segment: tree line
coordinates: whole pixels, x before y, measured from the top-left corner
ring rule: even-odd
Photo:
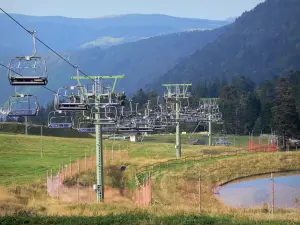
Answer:
[[[222,127],[217,127],[228,134],[245,135],[252,133],[257,135],[261,133],[269,133],[274,132],[281,136],[285,136],[289,138],[298,138],[300,133],[300,71],[291,71],[289,75],[285,77],[281,77],[277,76],[270,80],[265,80],[257,85],[250,77],[244,76],[235,76],[230,81],[223,77],[215,77],[208,81],[202,80],[192,87],[192,97],[189,102],[193,106],[197,105],[200,98],[219,98],[219,105],[222,115],[223,123]],[[133,104],[133,110],[135,110],[135,103],[139,103],[138,107],[141,113],[145,108],[149,99],[151,104],[156,104],[158,99],[159,93],[155,90],[146,91],[141,89],[131,96]],[[46,107],[41,106],[38,116],[30,118],[30,121],[35,124],[47,125],[49,112],[53,110],[53,103],[49,103]],[[24,118],[20,117],[17,122],[24,122]],[[129,110],[129,103],[127,98],[126,108]],[[195,127],[187,125],[187,128],[193,129]],[[200,125],[198,129],[204,129]]]
[[[210,81],[202,80],[192,87],[192,97],[190,101],[191,105],[195,106],[198,102],[200,98],[219,98],[219,106],[222,114],[223,126],[218,128],[228,134],[245,135],[252,133],[257,135],[261,133],[268,133],[274,132],[278,135],[290,138],[298,138],[300,131],[300,121],[299,117],[300,113],[300,71],[291,71],[289,75],[285,77],[274,76],[271,80],[265,80],[257,85],[250,77],[244,76],[235,76],[229,81],[224,76],[211,78]],[[156,104],[158,94],[155,90],[147,91],[140,89],[133,96],[133,101],[138,102],[140,106],[145,105],[149,99]]]

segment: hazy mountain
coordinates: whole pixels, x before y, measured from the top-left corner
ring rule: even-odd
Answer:
[[[74,64],[79,66],[81,70],[90,75],[106,75],[125,74],[127,77],[118,83],[118,88],[124,90],[129,94],[134,92],[139,88],[144,86],[162,75],[173,67],[182,60],[188,57],[196,51],[204,46],[208,43],[213,41],[227,28],[221,28],[211,31],[198,31],[178,33],[155,37],[135,42],[122,44],[105,49],[97,48],[91,48],[72,52],[68,54],[63,54],[64,57],[69,59]],[[49,82],[47,87],[55,90],[64,85],[73,85],[77,83],[70,80],[69,76],[75,76],[77,71],[52,53],[46,57],[48,66]],[[0,80],[0,85],[3,95],[0,97],[2,101],[6,99],[8,94],[14,91],[8,84],[6,76],[3,76]],[[52,93],[40,88],[30,88],[30,92],[35,93],[43,100],[52,98]],[[19,88],[20,91],[24,91],[24,89]],[[0,71],[5,72],[5,69]]]
[[[240,75],[249,76],[257,82],[267,79],[277,75],[283,75],[292,70],[300,69],[300,0],[269,0],[260,4],[255,9],[245,13],[241,16],[217,39],[196,52],[188,59],[181,62],[163,76],[158,79],[152,86],[158,86],[162,82],[192,82],[197,83],[201,78],[210,79],[214,76],[221,76],[229,78],[233,76]]]
[[[49,16],[42,17],[38,16],[29,16],[14,14],[12,16],[28,29],[37,31],[37,35],[46,43],[58,51],[66,51],[75,50],[84,47],[93,47],[95,46],[106,47],[117,44],[143,39],[149,37],[166,34],[191,30],[196,30],[213,29],[228,24],[230,21],[217,21],[201,19],[193,19],[179,18],[163,15],[147,15],[133,14],[91,19],[83,19]],[[24,54],[32,51],[32,42],[30,36],[8,17],[4,14],[0,14],[0,29],[4,31],[0,37],[0,45],[1,53],[8,51],[13,51],[20,54]],[[45,48],[40,46],[39,51],[45,51]]]

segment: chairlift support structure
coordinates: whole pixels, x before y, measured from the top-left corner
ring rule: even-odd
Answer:
[[[167,91],[164,95],[165,100],[168,102],[174,102],[175,100],[176,107],[175,111],[176,115],[176,146],[175,144],[176,151],[176,155],[177,159],[181,158],[181,143],[180,124],[180,120],[179,122],[180,116],[180,100],[183,99],[188,99],[191,97],[191,93],[188,92],[188,89],[193,85],[191,84],[165,84],[161,85],[164,86],[167,90]]]
[[[95,118],[94,122],[96,131],[96,166],[97,186],[96,190],[97,194],[97,202],[104,202],[104,184],[103,161],[103,156],[102,135],[102,128],[101,113],[101,106],[102,102],[105,98],[109,98],[109,93],[105,93],[102,85],[100,80],[114,80],[114,83],[112,87],[109,91],[112,93],[114,93],[117,81],[124,78],[126,75],[108,76],[79,76],[77,73],[77,76],[69,78],[72,80],[77,80],[78,84],[82,87],[81,80],[94,79],[94,94]]]

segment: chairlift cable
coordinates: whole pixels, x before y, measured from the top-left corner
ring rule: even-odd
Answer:
[[[1,66],[7,69],[8,70],[10,70],[16,74],[23,77],[23,75],[11,69],[4,65],[5,64],[0,63],[0,67]],[[58,92],[54,91],[51,89],[44,86],[43,87],[43,88],[50,91],[55,94]]]
[[[68,64],[75,69],[77,69],[78,66],[75,65],[70,62],[62,56],[52,48],[40,39],[37,37],[34,38],[37,40],[47,48],[64,61]],[[32,32],[30,31],[14,18],[1,8],[0,9],[1,11],[11,19],[23,29],[28,33],[31,35],[32,35]],[[78,71],[86,77],[95,82],[99,84],[96,80],[92,78],[85,73],[81,70],[78,69]]]

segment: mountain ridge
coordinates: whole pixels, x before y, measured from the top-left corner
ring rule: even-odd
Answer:
[[[139,14],[130,14],[119,17],[103,18],[72,18],[57,16],[29,16],[18,14],[12,14],[12,16],[29,30],[36,30],[38,37],[58,51],[67,51],[78,50],[83,45],[94,41],[101,37],[122,38],[125,40],[119,43],[136,41],[141,38],[173,33],[180,32],[190,29],[214,29],[230,23],[229,21],[178,18],[165,15],[155,14],[151,15]],[[0,29],[6,31],[5,35],[0,35],[0,48],[2,52],[11,51],[24,54],[31,50],[31,37],[28,35],[4,14],[0,14]],[[105,43],[99,47],[109,47],[110,43]],[[45,52],[45,49],[41,47],[39,52]],[[7,42],[12,44],[7,46]],[[69,38],[71,35],[72,39]]]
[[[161,77],[156,80],[151,86],[156,88],[160,82],[197,82],[201,79],[210,79],[215,76],[225,76],[229,78],[234,76],[245,75],[252,77],[257,83],[264,79],[268,79],[280,74],[284,75],[291,70],[299,70],[300,50],[300,17],[296,16],[300,14],[300,2],[296,0],[282,1],[284,0],[269,0],[263,3],[260,3],[257,7],[250,11],[242,14],[230,27],[227,31],[221,34],[215,41],[208,44],[203,48],[197,51],[187,60],[181,62]]]

